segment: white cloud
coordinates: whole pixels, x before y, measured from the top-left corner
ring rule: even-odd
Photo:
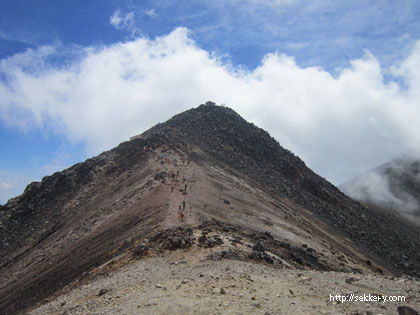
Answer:
[[[375,171],[370,171],[356,178],[354,181],[343,184],[340,188],[348,195],[357,200],[365,201],[380,205],[391,205],[397,208],[403,208],[408,212],[413,211],[418,209],[418,206],[414,198],[408,195],[404,196],[405,201],[391,192],[388,179],[386,176]]]
[[[367,52],[362,59],[353,60],[350,66],[334,76],[318,67],[300,68],[291,57],[275,53],[265,56],[258,68],[249,71],[223,62],[215,56],[199,48],[189,37],[187,29],[179,28],[169,34],[152,40],[141,38],[105,47],[89,47],[78,53],[82,58],[70,65],[59,67],[49,64],[48,59],[61,53],[61,47],[45,47],[23,53],[1,61],[0,70],[6,79],[0,82],[0,117],[10,125],[23,128],[49,127],[73,140],[86,142],[92,153],[107,149],[187,108],[196,106],[208,100],[226,104],[271,133],[284,146],[302,157],[315,170],[336,184],[405,152],[416,150],[420,141],[420,107],[418,102],[420,90],[420,42],[415,46],[406,59],[392,70],[407,85],[404,89],[394,82],[385,83],[382,77],[383,70],[374,56]]]
[[[254,4],[259,4],[274,6],[280,6],[293,4],[298,2],[301,0],[247,0]]]
[[[354,199],[395,211],[420,225],[420,206],[416,197],[416,191],[411,187],[417,187],[420,183],[420,175],[416,174],[418,162],[417,158],[413,159],[407,156],[402,159],[397,159],[383,165],[367,172],[341,185],[340,188],[343,192]]]
[[[147,10],[143,10],[143,14],[151,18],[153,18],[157,17],[157,13],[156,13],[155,9],[145,9]]]
[[[134,20],[134,12],[129,12],[123,15],[119,9],[117,9],[110,18],[110,24],[119,30],[126,29],[130,30],[133,28]]]

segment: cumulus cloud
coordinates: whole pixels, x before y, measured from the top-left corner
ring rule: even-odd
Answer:
[[[417,150],[420,139],[420,126],[416,118],[420,117],[419,95],[420,91],[420,42],[416,44],[403,62],[394,66],[392,70],[398,81],[385,83],[381,66],[375,57],[368,52],[335,75],[317,67],[302,68],[289,56],[277,53],[267,54],[257,68],[250,70],[227,63],[217,56],[198,47],[185,28],[178,28],[167,35],[153,39],[141,38],[108,46],[81,48],[73,55],[80,57],[61,65],[51,62],[61,55],[64,48],[59,46],[39,48],[2,60],[0,64],[0,116],[10,125],[19,128],[47,128],[65,135],[71,140],[85,142],[92,154],[111,147],[185,109],[196,106],[208,100],[227,104],[247,119],[267,130],[285,147],[299,155],[316,171],[336,184],[405,152]],[[114,22],[120,26],[123,19],[119,13]]]
[[[126,29],[132,30],[134,23],[134,12],[129,12],[123,15],[119,9],[117,9],[110,18],[110,24],[119,30]]]

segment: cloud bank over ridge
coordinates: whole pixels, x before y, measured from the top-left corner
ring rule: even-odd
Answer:
[[[415,158],[406,156],[402,158],[395,159],[363,174],[340,185],[340,189],[346,194],[357,200],[396,212],[404,216],[413,222],[420,226],[420,161],[418,157]]]
[[[300,67],[292,57],[275,52],[266,55],[257,68],[249,69],[231,64],[221,57],[200,48],[191,38],[186,28],[177,28],[169,34],[153,39],[141,38],[100,47],[81,47],[45,46],[18,54],[0,61],[0,118],[6,126],[23,130],[42,129],[65,135],[70,141],[86,143],[91,155],[110,148],[179,112],[210,100],[232,107],[244,117],[270,132],[282,145],[299,155],[315,171],[337,184],[403,153],[416,152],[420,138],[420,106],[418,102],[420,94],[420,41],[417,42],[404,60],[390,69],[383,69],[375,57],[367,51],[362,59],[352,60],[349,66],[340,70],[334,76],[320,67]],[[383,73],[390,71],[392,80],[384,80]],[[67,58],[65,64],[54,60]]]

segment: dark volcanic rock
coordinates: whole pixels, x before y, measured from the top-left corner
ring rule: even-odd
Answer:
[[[261,242],[257,242],[253,247],[253,250],[259,252],[264,252],[265,250],[265,249],[262,243]]]
[[[110,291],[107,289],[101,289],[98,294],[98,296],[100,296],[104,295]]]
[[[191,227],[177,227],[179,228],[168,229],[160,231],[153,235],[150,239],[150,243],[149,248],[151,247],[169,250],[174,251],[172,250],[183,249],[190,247],[194,243],[193,230]]]
[[[418,312],[410,307],[408,306],[398,306],[397,309],[399,315],[418,315]]]
[[[150,247],[148,244],[140,244],[138,245],[132,249],[133,255],[138,257],[142,257],[145,256]]]

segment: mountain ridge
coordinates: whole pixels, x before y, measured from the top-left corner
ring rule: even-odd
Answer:
[[[361,204],[352,200],[343,194],[340,190],[306,167],[305,163],[289,151],[281,147],[276,140],[263,130],[246,121],[235,112],[210,102],[208,105],[202,105],[196,109],[186,112],[188,114],[202,110],[208,120],[201,125],[208,127],[203,130],[194,127],[188,132],[184,132],[183,137],[192,137],[193,142],[197,138],[196,144],[209,143],[207,135],[213,133],[211,129],[212,123],[224,121],[229,127],[223,129],[226,134],[218,132],[216,137],[210,138],[216,143],[218,139],[225,137],[227,142],[246,137],[243,133],[238,137],[235,131],[239,126],[246,125],[257,132],[261,132],[262,138],[266,140],[261,147],[253,141],[254,146],[247,144],[243,150],[246,156],[256,156],[254,161],[247,161],[235,156],[235,152],[231,152],[219,145],[206,149],[220,161],[228,164],[238,169],[247,169],[247,174],[253,174],[254,179],[264,173],[263,181],[276,193],[289,198],[298,204],[307,208],[350,238],[360,244],[367,252],[379,254],[379,259],[385,256],[393,263],[392,270],[400,268],[411,274],[411,268],[415,265],[414,259],[407,267],[407,262],[398,258],[400,249],[398,245],[389,249],[383,248],[382,241],[384,236],[388,235],[387,241],[391,244],[397,239],[401,244],[408,243],[397,232],[401,227],[409,233],[412,240],[419,242],[418,230],[408,222],[401,221],[399,226],[395,224],[396,216],[372,209],[368,210]],[[339,200],[345,205],[346,211],[342,213],[333,209]],[[222,117],[225,113],[235,121],[235,126],[231,126],[227,120]],[[152,131],[162,130],[165,126],[161,124],[151,128]],[[315,200],[300,192],[302,188],[316,198]],[[186,117],[185,112],[174,117],[181,121]],[[269,160],[263,167],[259,167],[260,161]],[[277,173],[285,176],[274,177],[269,173]],[[235,142],[234,147],[241,147],[241,141]],[[357,230],[361,223],[363,223],[362,231]],[[412,253],[415,253],[414,248],[410,245]],[[155,133],[145,132],[145,136]],[[182,124],[187,125],[188,119]],[[217,114],[213,117],[210,113]],[[171,126],[176,128],[176,123]],[[279,159],[269,158],[274,156]],[[254,173],[249,171],[256,169]]]
[[[205,231],[205,222],[220,222],[220,233],[228,231],[253,243],[265,242],[272,254],[249,254],[254,258],[298,268],[305,268],[363,272],[405,274],[419,277],[419,234],[412,226],[366,208],[347,197],[331,184],[307,168],[304,162],[283,147],[265,131],[247,122],[231,109],[209,103],[174,116],[166,122],[153,127],[137,138],[123,143],[113,149],[45,178],[39,183],[30,183],[22,195],[12,199],[0,209],[0,274],[6,281],[0,288],[0,307],[11,313],[41,300],[77,278],[116,257],[146,252],[151,248],[162,249],[196,244],[185,234],[177,235],[177,226],[190,225],[193,231]],[[177,205],[186,198],[188,202],[185,222],[178,222]],[[220,241],[207,239],[205,244],[214,246]],[[176,245],[165,243],[176,238]],[[236,228],[226,227],[229,223]]]

